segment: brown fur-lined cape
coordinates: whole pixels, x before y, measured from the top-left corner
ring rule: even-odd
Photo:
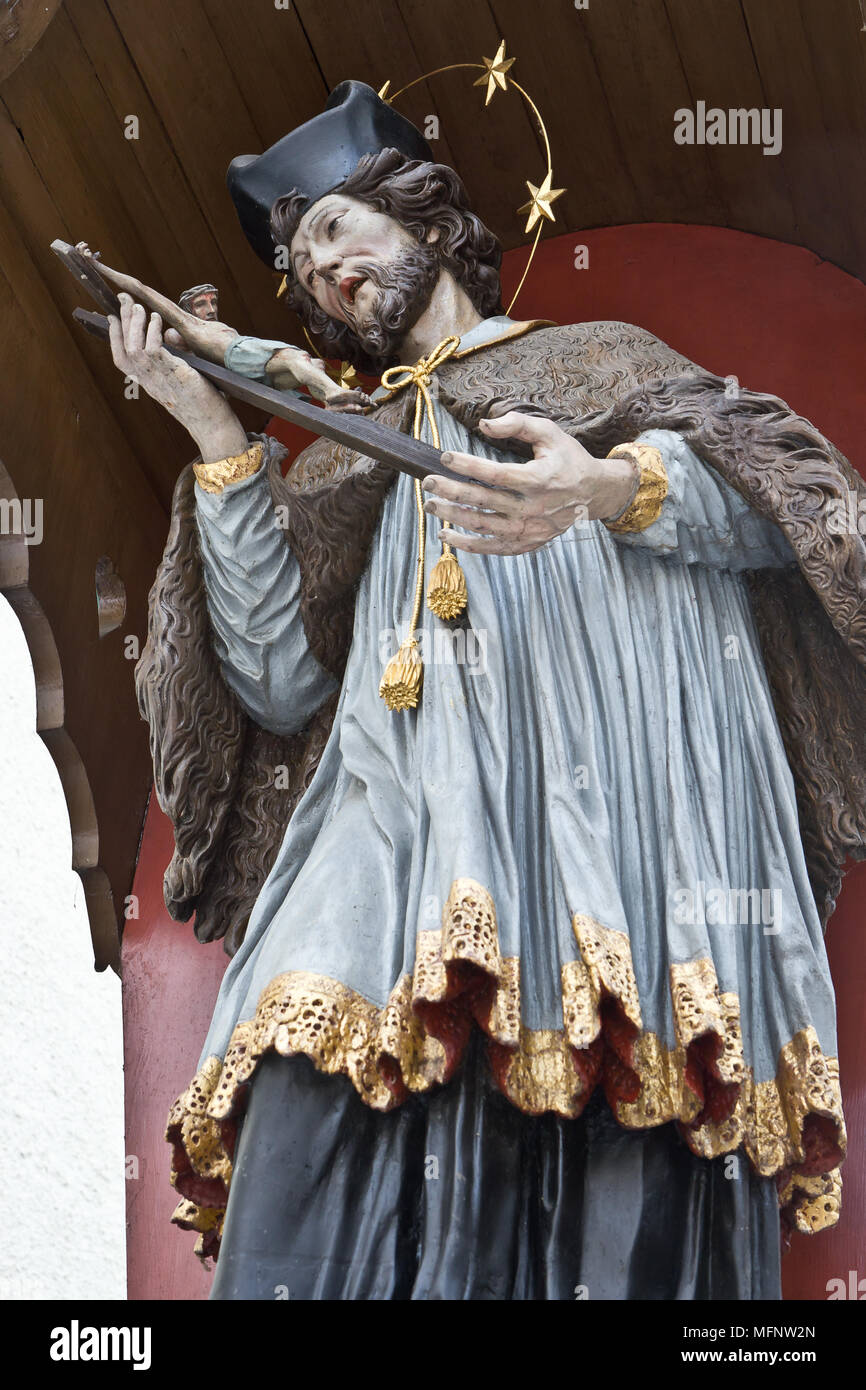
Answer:
[[[845,861],[866,856],[866,544],[856,530],[837,533],[828,525],[829,504],[837,501],[849,516],[849,494],[866,498],[866,485],[843,456],[816,428],[775,397],[740,389],[728,395],[724,381],[698,368],[646,331],[618,322],[540,328],[449,361],[436,372],[441,404],[472,431],[481,417],[514,408],[548,415],[598,456],[649,428],[674,429],[756,509],[783,529],[800,567],[749,574],[753,607],[780,728],[796,786],[801,832],[816,903],[824,923],[832,912]],[[168,542],[150,595],[148,641],[135,673],[139,707],[148,723],[158,799],[174,826],[175,851],[163,883],[168,911],[179,921],[196,914],[196,935],[203,941],[222,937],[229,954],[241,943],[250,912],[276,854],[295,806],[316,768],[333,719],[336,698],[330,699],[300,734],[284,739],[255,725],[223,681],[211,642],[195,518],[194,474],[189,466],[176,484]],[[301,454],[284,480],[279,468],[283,449],[269,440],[268,465],[272,496],[302,573],[302,611],[308,642],[322,665],[340,679],[351,642],[356,589],[394,472],[322,439]],[[413,394],[405,391],[376,408],[377,420],[407,430]],[[274,765],[288,766],[291,786],[275,786]]]

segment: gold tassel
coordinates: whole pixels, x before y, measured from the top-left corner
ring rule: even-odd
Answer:
[[[397,653],[388,663],[379,686],[379,695],[385,702],[389,710],[399,711],[417,707],[420,695],[423,677],[423,665],[418,648],[417,638],[407,638],[401,645]]]
[[[458,616],[467,607],[467,590],[464,572],[448,543],[443,543],[442,555],[433,568],[427,589],[427,607],[438,617],[443,620],[449,620]]]
[[[416,386],[413,438],[419,439],[421,435],[422,409],[426,411],[435,448],[441,447],[432,399],[429,388],[432,372],[452,355],[459,346],[460,338],[452,335],[442,341],[434,351],[413,366],[400,365],[387,369],[382,375],[382,386],[390,392],[412,383]],[[409,636],[401,645],[396,655],[387,665],[379,686],[379,694],[390,710],[400,711],[418,706],[423,678],[423,665],[416,638]],[[464,576],[449,547],[444,545],[442,558],[434,568],[428,596],[431,609],[440,616],[455,616],[466,606],[466,589]],[[426,518],[420,481],[416,479],[414,486],[417,515],[417,554],[415,587],[409,631],[414,633],[418,628],[423,596],[426,536]]]

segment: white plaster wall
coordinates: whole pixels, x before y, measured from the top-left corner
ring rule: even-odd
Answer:
[[[95,973],[82,884],[71,866],[71,835],[65,799],[53,761],[35,730],[35,688],[30,656],[21,627],[7,601],[0,594],[0,1057],[0,1299],[122,1299],[126,1297],[123,1072],[120,982],[112,970]]]

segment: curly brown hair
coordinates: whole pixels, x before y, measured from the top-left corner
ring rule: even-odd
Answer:
[[[423,246],[430,228],[436,226],[439,235],[434,247],[440,266],[450,271],[469,297],[477,311],[485,318],[502,312],[500,280],[501,249],[497,240],[469,207],[466,190],[459,176],[446,165],[409,159],[393,148],[363,156],[348,178],[339,186],[339,191],[394,219]],[[349,326],[327,315],[288,269],[286,302],[316,339],[324,356],[344,358],[366,372],[380,372],[389,362],[372,356],[360,343]],[[288,247],[302,217],[310,205],[310,199],[296,189],[276,200],[271,211],[271,231],[276,244]]]

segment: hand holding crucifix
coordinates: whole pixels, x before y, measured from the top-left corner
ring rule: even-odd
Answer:
[[[246,433],[232,408],[219,391],[189,364],[165,350],[164,344],[184,347],[209,361],[222,365],[227,347],[240,335],[232,327],[217,320],[203,320],[135,278],[115,270],[98,260],[95,267],[101,276],[119,290],[120,314],[109,316],[110,340],[114,364],[168,410],[192,434],[205,463],[243,451],[247,446]],[[361,390],[346,391],[329,376],[323,363],[303,350],[286,345],[271,356],[267,368],[269,378],[278,390],[306,388],[313,398],[334,409],[358,414],[369,401]],[[97,262],[85,242],[75,246],[78,253]]]

